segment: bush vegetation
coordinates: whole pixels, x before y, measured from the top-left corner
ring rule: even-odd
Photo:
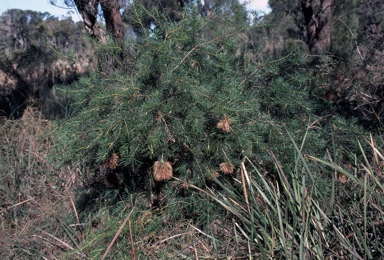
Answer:
[[[1,230],[5,234],[0,255],[5,259],[55,258],[66,259],[190,259],[260,259],[268,258],[287,259],[380,259],[384,254],[383,224],[384,188],[384,145],[381,116],[374,117],[373,111],[379,111],[371,101],[364,104],[365,108],[354,114],[347,113],[350,103],[340,101],[352,93],[345,84],[338,94],[330,87],[336,67],[335,60],[326,55],[316,62],[301,48],[284,49],[278,57],[262,57],[246,39],[258,30],[263,33],[264,25],[248,25],[242,8],[208,17],[198,16],[193,8],[185,10],[177,22],[158,12],[151,12],[139,5],[131,5],[130,10],[136,25],[149,14],[156,27],[141,29],[142,37],[128,37],[123,48],[112,41],[106,44],[95,44],[100,69],[69,85],[56,86],[55,91],[71,98],[64,120],[46,121],[38,110],[28,107],[17,121],[3,120],[0,151],[2,188]],[[338,71],[345,77],[350,71]],[[116,64],[122,56],[124,64]],[[336,79],[346,84],[346,78]],[[377,79],[370,87],[381,83]],[[115,73],[110,72],[118,65]]]

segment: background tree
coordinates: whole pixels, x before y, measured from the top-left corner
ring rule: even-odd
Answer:
[[[75,6],[81,15],[83,19],[84,24],[87,31],[100,42],[105,43],[106,41],[106,34],[103,28],[98,24],[99,10],[100,8],[102,11],[103,15],[102,15],[105,21],[107,30],[114,40],[121,41],[124,37],[124,28],[120,12],[120,0],[65,0],[64,4],[68,6]],[[63,4],[55,0],[51,0],[51,4],[59,6]]]
[[[301,6],[302,10],[304,19],[304,23],[306,27],[307,41],[308,46],[310,51],[315,54],[324,52],[329,50],[331,43],[331,28],[332,16],[333,0],[320,0],[319,4],[312,0],[301,0]]]
[[[80,64],[87,64],[91,70],[91,49],[83,37],[83,28],[69,18],[61,20],[49,14],[27,10],[10,9],[0,16],[0,38],[1,54],[0,58],[1,90],[1,97],[0,114],[17,118],[22,115],[24,109],[34,98],[36,106],[40,107],[48,117],[58,115],[64,111],[61,107],[53,101],[52,90],[54,84],[66,83],[71,82],[86,71]]]
[[[331,3],[331,23],[325,23],[329,18],[329,13],[324,17],[321,8],[325,8],[327,1],[290,1],[270,0],[269,3],[272,9],[271,13],[257,19],[257,23],[267,23],[273,25],[253,30],[251,31],[250,38],[259,52],[254,58],[265,59],[272,57],[278,58],[298,50],[308,54],[315,54],[317,64],[310,64],[310,66],[318,66],[313,72],[315,81],[311,81],[314,86],[313,98],[324,100],[326,108],[319,109],[319,114],[333,113],[342,115],[348,118],[352,116],[359,118],[366,127],[375,128],[380,122],[379,115],[383,115],[382,100],[383,94],[381,81],[382,77],[376,74],[380,69],[383,57],[378,50],[383,38],[383,4],[379,1],[335,1]],[[318,41],[322,25],[327,26],[324,41]],[[312,36],[308,35],[309,30],[308,26],[314,26]],[[303,10],[307,10],[306,22]],[[325,22],[318,24],[323,18]],[[310,45],[309,39],[314,39]],[[314,56],[308,56],[312,61]],[[302,4],[307,4],[303,9]],[[371,75],[369,81],[367,75]],[[312,12],[312,16],[308,15]]]
[[[324,52],[329,50],[331,42],[331,33],[332,5],[334,4],[332,0],[303,0],[299,2],[294,0],[270,0],[269,4],[271,8],[271,14],[267,16],[275,26],[274,27],[275,32],[271,35],[278,35],[280,38],[279,43],[284,39],[302,40],[306,43],[311,53],[315,54]]]

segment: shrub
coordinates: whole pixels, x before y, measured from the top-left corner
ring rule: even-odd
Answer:
[[[187,176],[196,182],[203,181],[211,171],[220,172],[220,163],[226,163],[232,167],[237,166],[244,153],[253,153],[259,148],[263,131],[258,94],[249,87],[250,81],[248,69],[239,66],[234,55],[236,48],[236,35],[247,28],[233,27],[230,16],[218,16],[208,20],[193,14],[186,14],[185,18],[179,24],[161,20],[153,32],[147,32],[143,38],[132,40],[126,44],[125,57],[130,60],[125,72],[106,76],[102,73],[96,73],[81,79],[78,83],[64,88],[77,100],[73,105],[74,113],[62,123],[57,136],[65,151],[63,160],[67,162],[83,160],[89,165],[100,165],[107,161],[115,152],[119,157],[119,166],[129,170],[132,177],[136,175],[145,176],[156,161],[165,160],[172,164],[176,176]],[[232,25],[226,27],[226,31],[212,31],[213,23],[224,23]],[[103,47],[107,52],[109,47]]]

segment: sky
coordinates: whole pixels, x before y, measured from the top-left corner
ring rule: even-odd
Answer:
[[[82,19],[75,9],[71,8],[67,9],[57,7],[52,5],[49,0],[0,0],[0,13],[2,13],[9,9],[20,9],[37,11],[42,12],[48,12],[53,15],[61,18],[63,16],[68,16],[68,11],[73,12],[72,17],[73,21],[78,21]],[[55,2],[57,2],[62,5],[63,5],[64,0],[59,0]]]
[[[71,8],[67,9],[57,7],[52,5],[49,0],[0,0],[0,13],[2,13],[9,9],[18,9],[31,10],[43,12],[48,12],[55,16],[61,17],[64,16],[68,16],[68,12],[71,11],[72,15],[71,15],[73,20],[78,21],[82,19],[75,9]],[[256,10],[261,11],[268,12],[268,0],[245,0],[250,3],[247,5],[249,10]],[[57,3],[62,6],[64,1],[65,0],[56,0]]]
[[[249,10],[254,10],[266,12],[269,12],[270,10],[268,6],[268,0],[248,0],[249,4],[247,6]],[[240,2],[244,2],[246,1],[242,1]]]

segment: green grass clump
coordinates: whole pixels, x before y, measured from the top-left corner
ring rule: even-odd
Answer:
[[[331,157],[329,161],[310,156],[304,157],[300,149],[296,145],[297,162],[301,160],[302,167],[292,171],[284,171],[278,159],[273,155],[278,176],[278,181],[273,181],[262,173],[247,157],[242,165],[241,178],[235,190],[221,181],[216,179],[217,183],[222,187],[223,191],[202,191],[234,216],[233,227],[236,232],[236,243],[249,246],[249,255],[265,258],[306,259],[348,258],[367,259],[379,259],[384,255],[383,222],[384,191],[383,186],[384,175],[383,167],[384,159],[382,147],[382,138],[378,145],[372,139],[367,141],[370,145],[372,153],[368,155],[364,149],[360,149],[360,155],[355,155],[356,161],[351,165],[341,166],[333,162]],[[327,165],[326,170],[320,172],[311,170],[313,164],[320,164],[320,169]],[[321,174],[322,181],[308,184],[307,180]]]

